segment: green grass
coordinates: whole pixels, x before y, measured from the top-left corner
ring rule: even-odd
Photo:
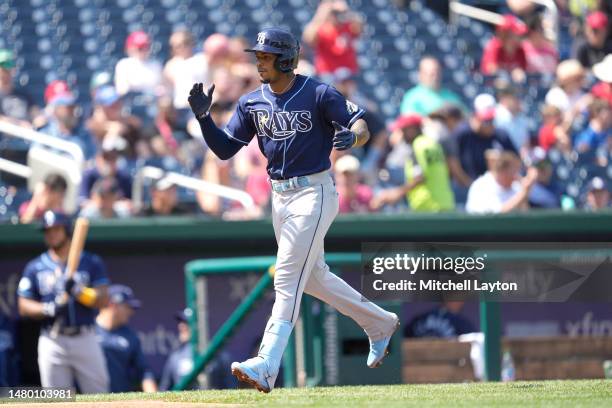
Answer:
[[[134,393],[79,396],[77,401],[104,401],[146,399],[171,402],[199,402],[258,405],[269,407],[373,407],[468,407],[519,407],[523,408],[540,407],[612,407],[612,380],[579,380],[575,381],[554,381],[495,383],[436,384],[420,385],[358,386],[277,389],[268,394],[262,394],[250,389],[173,392],[150,394]]]

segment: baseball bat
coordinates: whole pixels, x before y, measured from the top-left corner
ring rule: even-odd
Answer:
[[[87,236],[89,227],[89,220],[83,217],[79,217],[76,221],[67,260],[67,265],[65,274],[68,279],[73,278],[79,263]]]
[[[69,279],[73,278],[78,267],[82,252],[83,251],[89,228],[89,220],[83,217],[79,217],[76,221],[72,237],[67,260],[66,270],[64,274],[65,278]],[[59,317],[56,317],[51,332],[52,337],[57,337],[63,323]],[[62,293],[60,303],[64,304],[69,301],[69,294],[65,292]]]

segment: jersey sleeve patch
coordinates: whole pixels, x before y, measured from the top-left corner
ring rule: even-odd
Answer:
[[[30,278],[28,277],[22,277],[18,285],[18,295],[21,296],[27,297],[31,297],[33,296],[32,289],[32,282]]]

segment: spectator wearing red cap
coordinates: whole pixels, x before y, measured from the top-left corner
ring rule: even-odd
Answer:
[[[582,65],[586,68],[591,68],[596,64],[602,61],[608,54],[612,53],[612,42],[607,41],[608,31],[608,16],[601,11],[596,11],[588,14],[585,23],[585,41],[577,46],[575,58],[579,60]]]
[[[60,80],[54,80],[49,83],[45,89],[44,96],[44,100],[47,105],[56,95],[71,93],[69,86],[66,81]]]
[[[495,36],[489,40],[485,47],[481,63],[481,70],[484,75],[494,75],[501,71],[505,71],[511,74],[514,80],[521,81],[525,76],[525,71],[527,68],[527,61],[525,52],[521,45],[521,37],[525,35],[527,31],[526,27],[522,22],[512,15],[505,15],[497,27]]]
[[[378,209],[387,204],[393,204],[406,197],[412,210],[422,212],[434,212],[451,210],[455,208],[455,201],[449,178],[449,172],[442,147],[432,138],[422,134],[422,118],[415,114],[401,115],[391,126],[391,131],[401,131],[403,138],[411,147],[405,166],[405,185],[381,191],[374,197],[371,204],[374,209]]]
[[[458,127],[453,136],[457,140],[459,149],[459,158],[462,166],[466,173],[471,179],[475,179],[487,171],[487,164],[485,158],[485,151],[490,149],[505,150],[518,154],[508,134],[504,131],[495,127],[494,122],[496,111],[496,102],[493,96],[486,94],[479,94],[474,101],[474,113],[469,120]]]
[[[360,17],[355,13],[351,11],[345,0],[321,1],[313,18],[304,29],[303,42],[313,48],[315,53],[315,68],[318,75],[333,74],[338,68],[347,67],[355,74],[359,71],[354,43],[361,35],[363,23]]]
[[[159,62],[150,59],[150,40],[148,35],[142,31],[138,31],[130,33],[126,40],[125,49],[127,57],[120,60],[115,67],[115,84],[117,92],[121,95],[127,94],[129,92],[150,93],[157,94],[161,92],[160,88],[162,80],[162,68]]]

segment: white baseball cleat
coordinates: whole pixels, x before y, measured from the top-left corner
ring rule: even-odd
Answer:
[[[292,322],[273,318],[270,318],[266,326],[259,351],[257,357],[251,358],[241,363],[235,362],[231,364],[231,373],[238,378],[238,380],[249,384],[261,392],[268,393],[273,389],[279,370],[283,353],[286,346],[293,327]]]
[[[379,367],[382,363],[382,361],[388,353],[388,346],[391,338],[400,325],[399,318],[394,314],[395,319],[393,324],[392,329],[388,334],[381,339],[376,341],[369,339],[370,343],[370,351],[367,360],[367,366],[370,368],[375,368]]]
[[[233,362],[231,365],[231,372],[239,381],[247,383],[261,392],[268,393],[271,391],[271,387],[266,376],[267,370],[266,362],[260,357],[254,357],[241,363],[237,362]]]

